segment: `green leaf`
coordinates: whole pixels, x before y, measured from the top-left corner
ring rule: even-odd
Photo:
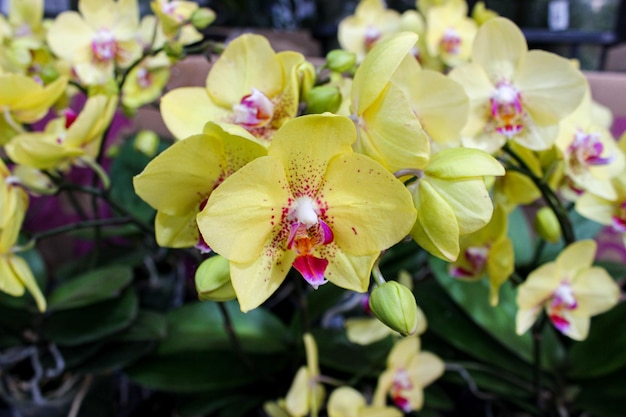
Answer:
[[[191,351],[202,352],[220,350],[231,350],[232,346],[224,322],[224,318],[217,303],[208,301],[191,303],[171,311],[167,314],[168,334],[159,346],[158,353],[162,355]],[[276,317],[264,308],[258,308],[244,314],[240,311],[238,303],[234,302],[223,303],[230,318],[233,330],[243,350],[247,352],[268,353],[285,351],[287,347],[287,330],[284,324]]]
[[[42,327],[42,335],[62,346],[73,346],[85,343],[93,342],[111,335],[128,327],[136,319],[138,312],[138,301],[133,288],[127,288],[119,298],[105,301],[89,306],[56,312],[46,317]]]
[[[535,241],[532,237],[530,231],[532,230],[525,213],[521,207],[518,207],[510,213],[508,221],[508,236],[512,241],[514,250],[516,266],[528,265],[532,261],[535,245]]]
[[[585,411],[579,415],[589,414],[594,416],[609,417],[623,417],[626,406],[626,384],[623,383],[626,379],[626,368],[621,368],[619,371],[602,377],[581,381],[580,385],[573,387],[577,392],[571,405],[570,409],[574,410]]]
[[[568,373],[570,377],[579,379],[596,377],[608,374],[626,366],[626,332],[620,331],[626,321],[626,303],[620,303],[608,312],[592,318],[589,335],[586,340],[572,344],[569,354],[569,369]]]
[[[524,378],[531,379],[532,368],[517,355],[506,349],[488,333],[474,322],[459,306],[455,304],[438,283],[432,280],[419,281],[414,290],[417,302],[424,312],[428,320],[428,332],[432,332],[457,349],[485,363],[490,364]]]
[[[450,276],[447,271],[447,262],[432,257],[430,265],[433,272],[438,281],[448,294],[455,302],[471,319],[475,323],[510,351],[529,363],[534,362],[532,337],[529,332],[518,336],[515,331],[515,317],[517,312],[516,293],[510,282],[506,282],[500,289],[499,305],[492,307],[489,303],[489,290],[486,278],[477,282],[468,282],[456,279]],[[560,367],[565,358],[565,350],[550,327],[545,327],[544,336],[542,340],[542,364],[544,368],[553,369]]]
[[[164,339],[167,335],[168,331],[167,326],[167,320],[164,314],[149,310],[140,310],[136,319],[131,326],[114,336],[112,340],[120,342],[158,341]]]
[[[119,370],[129,365],[150,352],[156,347],[156,343],[144,341],[135,341],[137,342],[115,343],[104,343],[97,352],[75,368],[75,372],[88,373],[107,373]]]
[[[286,364],[288,356],[283,354],[273,355],[257,354],[246,355],[252,365],[252,369],[235,353],[231,351],[189,351],[175,353],[166,355],[154,354],[142,359],[129,367],[126,371],[129,377],[135,382],[148,388],[173,392],[195,392],[240,387],[261,379],[265,376],[281,370]]]
[[[59,311],[82,307],[119,296],[123,289],[131,283],[133,276],[131,268],[120,266],[110,266],[88,272],[80,276],[57,287],[50,295],[48,299],[48,309],[51,311]]]

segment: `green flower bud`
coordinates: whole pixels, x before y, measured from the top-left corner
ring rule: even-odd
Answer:
[[[539,236],[540,236],[547,241],[553,243],[557,243],[561,237],[561,228],[557,218],[553,210],[548,207],[543,207],[536,213],[535,222],[535,229]]]
[[[200,300],[205,301],[229,301],[235,299],[236,295],[231,283],[229,269],[229,261],[221,256],[217,255],[202,262],[196,271],[195,276],[196,289]]]
[[[141,130],[136,136],[134,142],[134,149],[144,154],[149,157],[153,157],[157,153],[159,144],[159,137],[155,132],[147,130]]]
[[[51,83],[52,82],[56,80],[59,76],[60,75],[58,70],[52,66],[50,65],[45,65],[47,66],[43,66],[38,75],[44,83],[45,84]]]
[[[418,329],[418,310],[414,295],[408,288],[395,281],[389,281],[384,284],[374,289],[370,295],[369,306],[374,315],[383,323],[387,326],[403,335],[408,335],[415,334]]]
[[[329,52],[326,56],[326,66],[333,71],[340,72],[345,72],[351,70],[355,66],[356,62],[356,56],[354,53],[339,49],[336,49]]]
[[[305,97],[306,109],[306,114],[320,114],[326,112],[330,112],[332,113],[338,110],[341,104],[342,99],[340,91],[337,87],[329,86],[318,86],[309,90]]]
[[[170,41],[165,44],[163,48],[167,56],[172,60],[177,60],[182,58],[184,54],[184,50],[183,45],[179,42],[174,41]]]
[[[200,8],[193,12],[190,20],[192,24],[195,28],[200,30],[205,28],[215,21],[216,15],[214,11],[208,8]]]

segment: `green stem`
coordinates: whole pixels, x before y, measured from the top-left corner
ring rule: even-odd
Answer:
[[[525,161],[506,143],[502,149],[519,164],[519,167],[509,167],[507,168],[521,173],[529,177],[538,188],[547,204],[555,214],[561,228],[564,244],[566,246],[572,243],[576,240],[573,228],[569,219],[568,214],[557,195],[543,179],[535,175]]]
[[[378,286],[381,286],[386,283],[386,281],[380,269],[380,262],[384,253],[383,251],[376,260],[372,268],[371,274],[374,279],[374,280]]]
[[[544,416],[544,402],[542,396],[542,384],[541,361],[541,355],[543,334],[543,330],[547,321],[547,317],[544,312],[542,312],[538,321],[532,326],[533,354],[533,384],[534,388],[536,405],[538,412],[538,417]]]
[[[240,341],[237,335],[235,330],[229,313],[225,303],[221,302],[217,302],[218,306],[223,319],[223,324],[225,331],[234,350],[237,355],[242,361],[247,368],[251,371],[255,371],[254,365],[248,356],[244,352]]]

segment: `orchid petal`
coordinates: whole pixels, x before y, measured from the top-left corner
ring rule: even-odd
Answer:
[[[605,269],[598,267],[592,267],[578,273],[572,280],[572,290],[576,297],[577,303],[576,311],[572,314],[578,315],[593,316],[607,311],[616,305],[620,298],[620,288],[606,271]]]

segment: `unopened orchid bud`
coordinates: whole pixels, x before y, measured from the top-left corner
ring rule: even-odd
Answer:
[[[418,329],[418,314],[417,305],[413,293],[406,287],[395,281],[389,281],[373,290],[370,297],[370,307],[373,313],[379,320],[390,328],[406,336],[416,333]]]
[[[203,301],[219,301],[221,302],[233,300],[236,296],[230,280],[229,261],[222,256],[216,255],[202,262],[196,271],[195,276],[195,281],[199,299]]]
[[[216,18],[216,15],[214,11],[208,8],[202,8],[196,9],[193,13],[190,20],[192,24],[195,28],[200,30],[205,28],[214,22]]]
[[[149,157],[153,157],[157,153],[159,144],[159,137],[155,132],[147,130],[141,130],[136,136],[134,142],[134,149],[140,152]]]
[[[48,84],[52,82],[58,78],[60,74],[58,70],[54,67],[50,65],[46,65],[41,68],[41,69],[38,74],[42,81],[46,84]]]
[[[168,57],[172,60],[177,60],[182,58],[184,54],[184,50],[183,45],[179,42],[172,41],[165,43],[163,49]]]
[[[337,87],[329,86],[319,86],[311,89],[305,96],[306,108],[306,113],[311,114],[320,114],[326,112],[330,112],[332,113],[338,110],[341,104],[342,99],[340,91]]]
[[[326,66],[333,71],[340,72],[345,72],[353,69],[356,63],[356,56],[354,53],[339,49],[336,49],[329,52],[326,56]]]
[[[305,61],[297,66],[297,71],[300,81],[300,93],[303,98],[315,84],[317,75],[315,67],[310,61]]]
[[[13,174],[18,180],[20,185],[24,186],[26,188],[31,192],[38,195],[51,195],[57,193],[58,187],[51,181],[50,177],[46,175],[41,171],[35,168],[22,165],[17,165],[13,170]]]
[[[548,207],[543,207],[536,212],[535,223],[535,229],[539,236],[540,236],[548,242],[555,243],[559,241],[561,237],[561,228],[556,215],[553,210]]]

